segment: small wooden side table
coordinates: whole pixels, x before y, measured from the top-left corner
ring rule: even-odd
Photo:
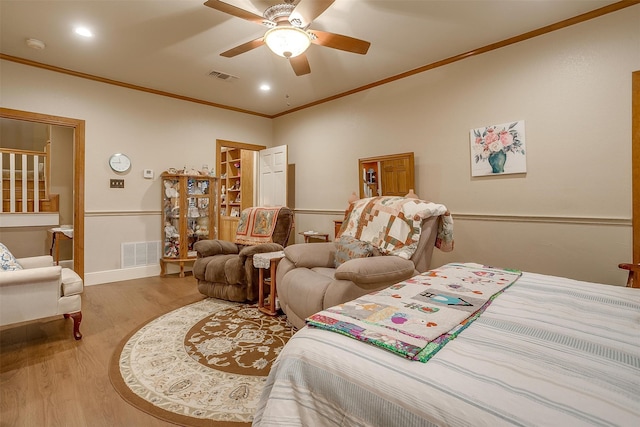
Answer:
[[[334,224],[334,238],[337,239],[340,237],[340,232],[343,222],[343,220],[333,220]]]
[[[305,243],[309,243],[312,238],[314,239],[323,240],[326,242],[330,241],[329,240],[329,235],[324,233],[305,231],[299,233],[299,234],[304,236]]]
[[[276,252],[261,253],[253,255],[253,263],[254,267],[259,269],[259,290],[258,307],[261,312],[273,316],[277,314],[276,303],[277,292],[276,289],[276,272],[278,263],[284,256],[284,251],[278,251]],[[269,305],[267,308],[264,304],[264,288],[267,282],[270,284]],[[270,274],[270,278],[265,278],[265,270],[269,270]]]
[[[55,265],[59,265],[59,239],[73,240],[73,228],[53,228],[48,231],[52,234],[52,241],[50,249],[50,255],[54,257]]]

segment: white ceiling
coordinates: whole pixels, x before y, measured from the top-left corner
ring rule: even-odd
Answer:
[[[342,34],[369,41],[372,45],[365,56],[314,45],[307,52],[312,74],[297,77],[285,58],[278,57],[263,46],[233,58],[220,57],[219,53],[261,36],[267,28],[204,6],[204,0],[0,0],[0,53],[138,86],[188,97],[270,116],[385,79],[416,68],[525,33],[616,2],[603,0],[338,0],[313,22],[310,28]],[[279,0],[225,0],[226,2],[258,14]],[[73,33],[74,25],[89,26],[96,36],[91,39],[82,39]],[[29,48],[24,41],[29,38],[39,39],[47,45],[43,51]],[[213,70],[239,77],[230,81],[214,79],[208,75]],[[271,92],[261,92],[258,87],[263,83],[271,84]]]

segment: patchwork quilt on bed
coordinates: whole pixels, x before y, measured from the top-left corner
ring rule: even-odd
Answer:
[[[490,267],[477,264],[459,264],[453,263],[423,273],[385,289],[327,309],[317,313],[306,319],[308,325],[333,331],[380,347],[412,360],[426,362],[450,340],[454,338],[481,314],[493,300],[520,277],[521,272]]]

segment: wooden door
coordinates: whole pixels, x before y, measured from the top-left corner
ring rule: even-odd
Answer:
[[[359,159],[358,171],[360,186],[360,198],[370,197],[378,195],[403,196],[407,194],[411,189],[415,189],[414,174],[414,152],[395,154],[383,156]]]
[[[410,189],[414,188],[413,177],[413,158],[408,156],[381,161],[381,167],[382,171],[381,178],[381,185],[382,195],[399,196],[403,196],[407,194]]]

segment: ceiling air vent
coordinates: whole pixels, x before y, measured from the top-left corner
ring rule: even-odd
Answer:
[[[217,79],[229,82],[230,82],[239,78],[238,77],[225,73],[217,71],[214,70],[209,73],[209,76]]]

